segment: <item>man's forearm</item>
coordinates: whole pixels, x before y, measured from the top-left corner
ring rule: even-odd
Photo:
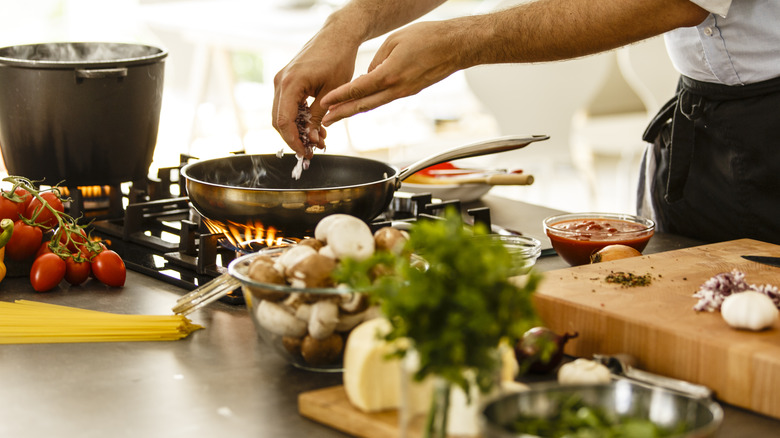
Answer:
[[[687,0],[617,0],[601,2],[590,0],[540,0],[490,14],[460,18],[462,30],[456,39],[464,55],[462,68],[483,64],[553,61],[578,57],[612,49],[678,28],[696,25],[707,16],[707,12]]]
[[[409,23],[431,11],[447,0],[352,0],[329,16],[324,27],[335,26],[340,32],[344,32],[346,38],[353,38],[361,43],[384,34]]]

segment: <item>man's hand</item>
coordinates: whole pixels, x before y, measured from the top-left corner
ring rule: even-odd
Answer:
[[[350,80],[354,71],[357,46],[352,47],[324,30],[307,43],[295,58],[274,77],[275,90],[272,113],[272,124],[287,144],[300,156],[311,159],[312,149],[306,148],[300,138],[296,120],[299,114],[299,106],[310,97],[315,97],[310,106],[311,116],[309,123],[309,143],[321,149],[325,148],[326,131],[321,125],[322,118],[326,111],[320,104],[320,98],[336,87]]]
[[[321,120],[323,125],[328,126],[337,121],[359,113],[373,109],[397,99],[415,94],[427,87],[447,77],[465,65],[460,56],[461,51],[453,42],[454,35],[463,31],[458,20],[436,22],[424,22],[413,24],[390,35],[381,46],[372,61],[367,73],[331,91],[321,99],[320,105],[329,111]]]

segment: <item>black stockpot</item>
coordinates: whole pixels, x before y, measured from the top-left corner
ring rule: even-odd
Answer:
[[[13,46],[0,48],[0,146],[8,174],[22,176],[51,185],[64,181],[67,186],[105,185],[146,180],[156,146],[163,88],[165,50],[145,45],[114,43],[49,43]]]

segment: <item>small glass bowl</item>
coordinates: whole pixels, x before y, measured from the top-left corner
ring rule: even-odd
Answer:
[[[522,275],[528,273],[530,269],[534,266],[541,253],[541,242],[533,237],[509,235],[490,234],[483,237],[501,242],[511,255],[513,261],[514,269],[512,273],[515,275]]]
[[[324,372],[339,372],[343,370],[343,351],[348,335],[357,324],[376,314],[375,309],[368,307],[368,297],[344,287],[328,288],[301,288],[288,285],[259,282],[251,278],[248,273],[250,265],[255,258],[262,256],[270,256],[273,260],[295,245],[283,248],[273,248],[242,256],[232,261],[228,267],[228,272],[240,282],[247,309],[260,339],[293,365],[302,369]],[[338,322],[334,328],[324,327],[311,322],[311,315],[316,306],[329,306],[336,305]],[[333,311],[332,307],[328,310],[321,309],[317,311]]]
[[[568,263],[572,266],[582,265],[590,263],[591,255],[609,245],[618,244],[630,246],[642,252],[654,233],[655,224],[652,220],[634,215],[614,213],[572,213],[547,217],[543,222],[545,232],[549,238],[555,251]]]

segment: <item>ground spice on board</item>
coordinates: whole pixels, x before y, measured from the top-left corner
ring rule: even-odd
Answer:
[[[652,283],[652,278],[650,274],[638,275],[628,272],[612,272],[604,279],[609,283],[619,284],[623,287],[630,287],[647,286]]]

